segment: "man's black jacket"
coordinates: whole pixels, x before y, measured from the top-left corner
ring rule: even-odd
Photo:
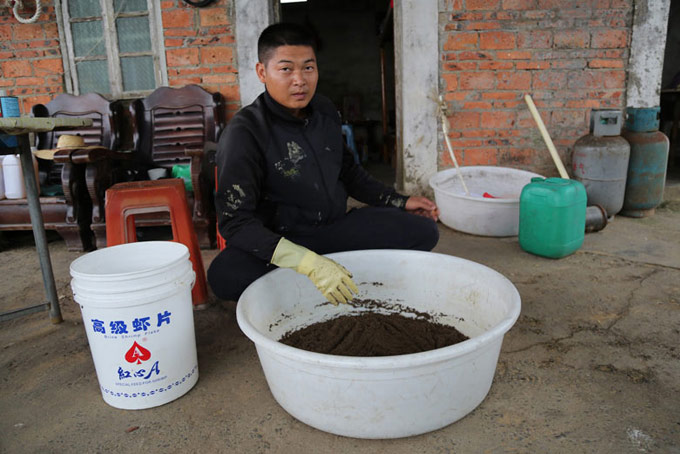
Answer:
[[[307,107],[305,119],[296,118],[264,92],[253,103],[239,111],[229,123],[219,141],[216,160],[218,168],[218,184],[216,203],[219,230],[228,245],[253,254],[263,260],[269,261],[281,236],[311,232],[317,226],[334,222],[346,213],[348,195],[369,205],[403,207],[407,198],[373,178],[355,162],[351,153],[344,144],[338,112],[329,99],[317,94]]]

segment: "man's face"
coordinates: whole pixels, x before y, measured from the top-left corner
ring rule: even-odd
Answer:
[[[286,108],[295,116],[300,116],[302,111],[309,103],[315,92],[318,80],[318,72],[314,50],[311,46],[285,45],[277,48],[266,64],[258,62],[256,66],[256,72],[261,82],[265,84],[267,90],[274,100]]]

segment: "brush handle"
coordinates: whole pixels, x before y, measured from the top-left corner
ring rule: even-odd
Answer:
[[[530,95],[526,93],[525,97],[525,101],[538,127],[544,141],[549,151],[561,177],[565,179],[570,179],[562,162],[539,113]]]

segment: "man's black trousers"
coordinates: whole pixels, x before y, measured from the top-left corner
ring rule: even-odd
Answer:
[[[393,208],[365,207],[351,210],[341,219],[332,224],[320,226],[311,233],[303,235],[284,235],[288,240],[306,247],[319,254],[325,254],[343,251],[374,249],[403,249],[431,251],[437,243],[439,236],[436,222],[428,218],[412,214],[400,209]],[[228,245],[212,262],[207,273],[209,285],[219,299],[237,301],[241,294],[250,283],[277,267],[246,252]]]

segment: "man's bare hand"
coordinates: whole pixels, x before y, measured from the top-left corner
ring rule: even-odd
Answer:
[[[406,202],[405,210],[414,214],[427,217],[435,221],[439,220],[439,209],[435,203],[427,198],[422,196],[410,196]]]

